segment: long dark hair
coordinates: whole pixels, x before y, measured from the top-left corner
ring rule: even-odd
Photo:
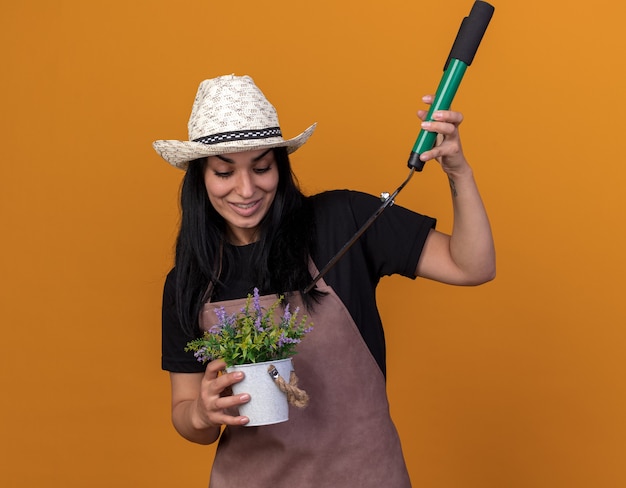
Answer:
[[[209,201],[204,181],[207,158],[190,161],[183,181],[180,194],[181,214],[181,223],[176,245],[176,298],[179,320],[184,331],[191,336],[199,332],[198,316],[203,305],[211,296],[206,296],[207,290],[215,290],[222,285],[233,265],[234,256],[225,245],[227,224]],[[315,226],[310,202],[301,192],[296,178],[292,171],[286,147],[273,149],[279,175],[277,191],[273,202],[260,224],[259,240],[254,250],[253,280],[261,293],[285,293],[296,290],[302,291],[311,281],[308,265],[309,256],[314,252]],[[302,295],[305,305],[309,308],[322,296],[315,290]]]

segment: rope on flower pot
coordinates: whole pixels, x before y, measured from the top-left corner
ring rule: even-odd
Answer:
[[[298,379],[293,369],[290,374],[289,384],[282,378],[274,365],[270,365],[268,368],[268,373],[277,385],[280,390],[287,395],[288,402],[295,407],[302,408],[308,405],[309,398],[308,394],[303,390],[297,387]]]

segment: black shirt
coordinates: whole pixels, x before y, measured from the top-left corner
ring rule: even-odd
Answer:
[[[327,284],[333,288],[350,313],[381,370],[385,373],[385,345],[384,332],[375,299],[376,286],[383,275],[399,274],[413,279],[419,258],[429,232],[435,226],[436,220],[394,205],[386,208],[374,223],[324,277]],[[378,198],[359,192],[344,190],[335,190],[310,197],[313,204],[315,218],[317,241],[315,255],[311,257],[320,271],[382,204]],[[203,372],[205,367],[194,358],[192,353],[184,353],[184,347],[191,338],[183,333],[178,322],[175,300],[175,268],[167,276],[164,287],[162,317],[162,369],[174,372]],[[227,286],[231,292],[227,298],[244,298],[255,287],[243,266],[239,273],[231,273],[232,277]],[[252,251],[254,244],[233,249],[244,262]]]

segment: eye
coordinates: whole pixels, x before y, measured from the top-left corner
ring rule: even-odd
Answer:
[[[254,168],[254,172],[257,174],[263,174],[271,170],[272,166],[270,164],[270,166],[258,168]]]
[[[217,178],[221,178],[225,179],[231,176],[232,175],[232,171],[226,172],[222,172],[214,171],[215,176],[219,177]]]

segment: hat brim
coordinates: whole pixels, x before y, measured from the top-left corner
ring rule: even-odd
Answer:
[[[315,122],[299,135],[291,139],[286,140],[281,137],[274,137],[263,139],[254,139],[233,141],[209,145],[197,142],[190,141],[168,140],[158,140],[153,142],[153,148],[164,160],[180,169],[186,170],[189,162],[193,160],[209,156],[261,149],[280,147],[286,147],[289,154],[295,151],[305,143],[313,133],[317,125]]]

